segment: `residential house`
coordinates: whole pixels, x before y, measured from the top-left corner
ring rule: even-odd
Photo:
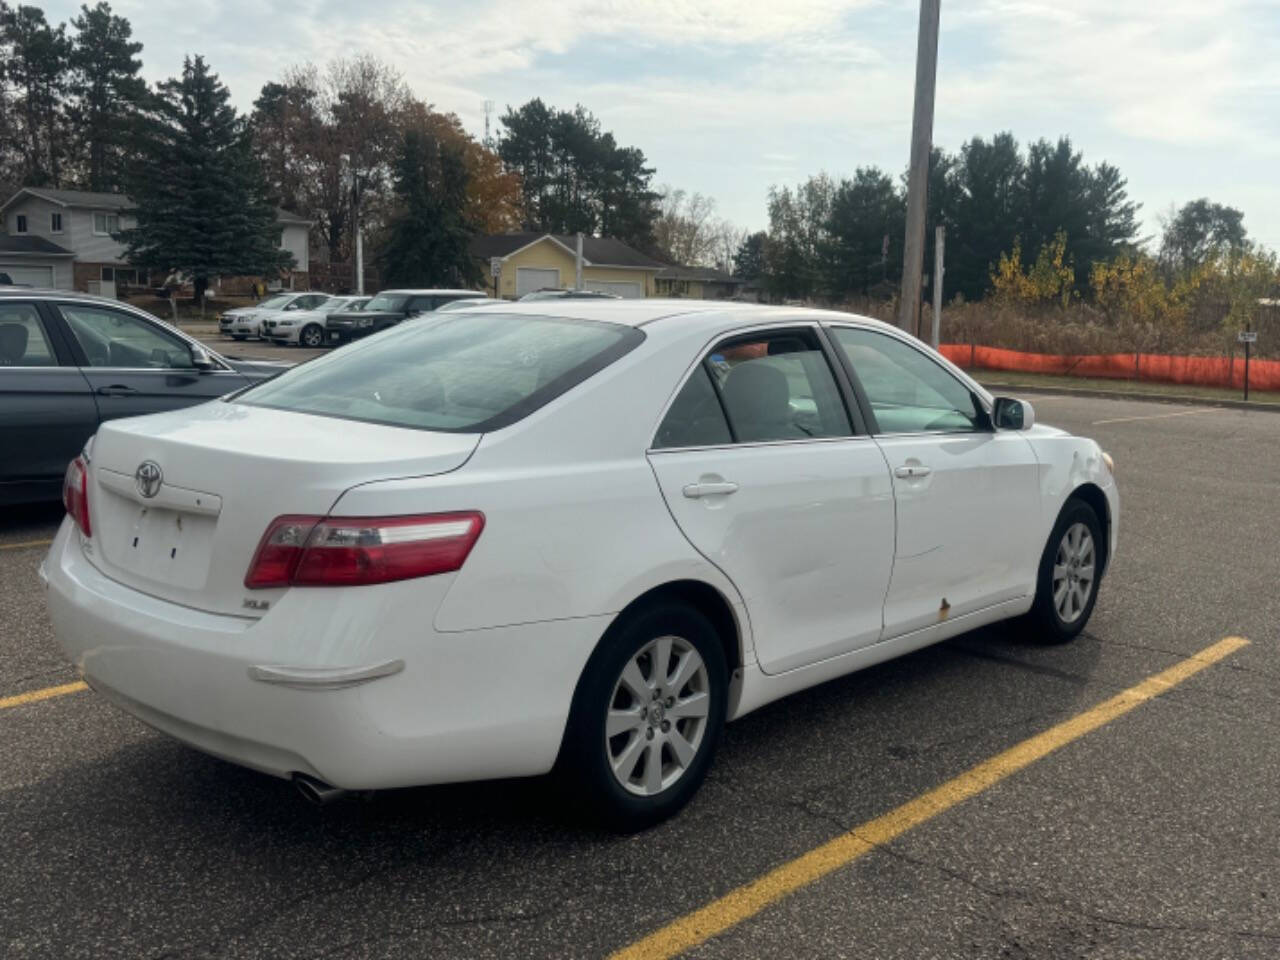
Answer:
[[[125,259],[125,247],[115,236],[134,225],[134,220],[123,212],[133,207],[130,198],[123,194],[29,187],[18,190],[0,209],[5,234],[0,235],[0,273],[7,273],[16,283],[116,296],[119,287],[148,285],[146,274],[130,266]],[[297,262],[285,285],[306,289],[308,285],[310,220],[280,210],[281,248],[292,252]]]
[[[659,296],[712,300],[731,299],[741,294],[745,282],[722,270],[705,267],[669,266],[658,272],[656,276],[656,288]]]
[[[483,262],[486,277],[491,277],[491,268],[495,263],[500,270],[497,288],[497,296],[512,299],[541,289],[574,287],[575,281],[577,236],[528,232],[477,237],[471,242],[470,253]],[[632,298],[657,296],[655,278],[663,265],[616,239],[583,236],[583,289]]]

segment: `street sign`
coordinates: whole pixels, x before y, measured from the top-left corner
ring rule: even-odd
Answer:
[[[500,277],[502,266],[502,257],[492,257],[490,261],[490,268],[491,276],[496,279]]]
[[[1238,342],[1245,343],[1253,343],[1257,342],[1258,334],[1256,331],[1240,331],[1238,334]]]

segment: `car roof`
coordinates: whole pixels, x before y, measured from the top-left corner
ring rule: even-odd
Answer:
[[[732,301],[702,301],[682,299],[643,298],[639,299],[564,299],[521,301],[493,301],[489,309],[519,315],[595,320],[645,328],[649,331],[678,322],[683,327],[693,324],[710,329],[736,326],[745,323],[768,323],[777,320],[811,319],[828,321],[853,320],[866,324],[888,326],[879,320],[847,312],[809,308],[765,305]]]
[[[486,297],[488,295],[481,291],[462,289],[433,288],[425,289],[389,289],[380,291],[378,295],[438,295],[442,294],[460,296]]]
[[[79,292],[52,288],[13,286],[0,286],[0,298],[7,299],[30,299],[34,297],[47,300],[52,298],[115,306],[130,306],[117,299]]]

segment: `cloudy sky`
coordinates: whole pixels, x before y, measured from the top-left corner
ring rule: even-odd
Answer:
[[[515,106],[536,95],[557,106],[585,105],[624,143],[640,146],[657,169],[656,180],[714,196],[720,214],[751,229],[766,225],[765,194],[770,184],[793,183],[823,169],[838,177],[868,163],[899,172],[907,162],[918,0],[438,0],[114,0],[113,8],[132,22],[149,80],[176,74],[184,53],[203,53],[244,108],[286,65],[368,51],[398,68],[420,98],[457,113],[477,136],[483,129],[483,100]],[[1241,208],[1252,237],[1280,249],[1280,2],[1269,0],[943,0],[934,143],[953,150],[968,136],[1010,129],[1021,142],[1068,133],[1091,164],[1106,159],[1124,171],[1151,234],[1170,205],[1203,196]],[[61,0],[42,4],[51,20],[67,19],[79,5]]]

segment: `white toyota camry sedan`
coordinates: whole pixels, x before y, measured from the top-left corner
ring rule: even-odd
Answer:
[[[705,778],[724,724],[781,696],[995,621],[1021,616],[1045,642],[1066,641],[1085,627],[1116,545],[1118,502],[1110,458],[1092,441],[1035,423],[1029,403],[992,395],[923,344],[880,322],[835,312],[679,301],[568,301],[488,306],[402,325],[226,398],[179,411],[105,423],[65,477],[66,518],[43,565],[55,634],[95,691],[154,727],[208,753],[295,782],[315,799],[378,788],[563,772],[597,816],[624,829],[650,824],[680,809]]]

